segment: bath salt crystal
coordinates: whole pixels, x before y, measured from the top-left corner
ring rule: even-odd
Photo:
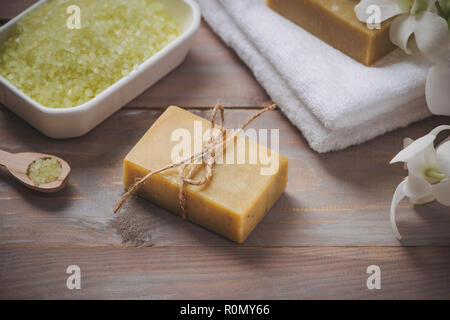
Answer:
[[[38,159],[33,162],[28,169],[28,176],[32,182],[38,185],[45,184],[55,181],[61,174],[62,170],[61,163],[57,159],[53,158],[46,158],[42,159]]]

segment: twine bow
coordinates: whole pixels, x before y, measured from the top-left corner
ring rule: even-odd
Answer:
[[[186,198],[185,189],[186,185],[194,185],[198,186],[207,184],[213,176],[217,157],[223,149],[244,129],[254,120],[267,111],[276,109],[276,105],[272,104],[257,112],[246,120],[230,137],[226,138],[226,130],[224,127],[224,107],[217,103],[212,111],[210,119],[211,125],[211,129],[215,129],[215,124],[218,110],[220,113],[220,133],[215,137],[212,133],[206,144],[202,147],[202,151],[182,160],[175,162],[151,172],[139,179],[133,184],[116,204],[114,208],[114,213],[117,213],[129,197],[132,194],[142,186],[148,179],[154,175],[172,168],[179,167],[179,172],[180,183],[179,190],[179,200],[182,218],[186,220],[186,207],[185,209]],[[199,166],[203,166],[206,163],[206,173],[204,177],[196,179],[191,179]],[[201,164],[190,165],[201,159]]]

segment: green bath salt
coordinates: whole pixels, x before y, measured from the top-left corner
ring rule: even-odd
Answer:
[[[150,0],[52,0],[33,10],[20,20],[7,40],[0,45],[0,74],[28,96],[44,106],[54,108],[66,108],[80,105],[88,101],[137,68],[141,64],[179,36],[180,28],[168,13],[161,2]],[[74,5],[79,8],[80,29],[68,27],[74,13],[67,9]]]

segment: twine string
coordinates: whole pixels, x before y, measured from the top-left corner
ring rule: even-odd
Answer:
[[[224,107],[217,103],[212,111],[210,119],[211,129],[215,129],[215,124],[218,110],[220,113],[220,133],[216,136],[211,132],[210,136],[206,144],[202,147],[202,151],[182,160],[167,165],[149,173],[135,182],[127,191],[116,204],[114,208],[114,213],[118,212],[129,197],[143,185],[150,178],[154,175],[170,169],[178,167],[179,171],[180,184],[179,189],[179,200],[181,211],[181,215],[183,219],[187,219],[185,206],[186,202],[186,196],[185,189],[186,185],[194,185],[198,186],[207,184],[213,176],[216,163],[217,156],[222,153],[224,148],[254,120],[267,111],[276,109],[276,105],[272,104],[255,113],[244,122],[230,137],[226,138],[226,130],[224,127]],[[196,179],[191,178],[198,168],[206,164],[206,172],[204,177]],[[202,162],[199,164],[194,164],[197,160]]]

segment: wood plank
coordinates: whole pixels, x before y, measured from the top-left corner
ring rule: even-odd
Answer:
[[[134,248],[118,249],[114,248],[70,249],[0,248],[0,299],[116,299],[120,298],[135,299],[318,299],[450,299],[449,248],[263,248],[195,247],[191,248],[165,247],[161,248]],[[66,270],[69,265],[78,265],[81,270],[81,290],[68,290],[66,286],[67,275]],[[366,284],[368,276],[365,271],[369,265],[378,265],[381,270],[381,290],[368,290]]]
[[[253,128],[280,128],[280,151],[290,159],[289,182],[286,191],[271,211],[248,239],[244,246],[310,246],[314,245],[351,246],[397,246],[450,245],[448,208],[435,203],[415,208],[405,201],[398,210],[398,225],[405,239],[400,243],[393,237],[389,221],[389,207],[393,191],[405,174],[401,166],[388,166],[388,161],[400,150],[404,136],[418,138],[436,126],[445,122],[445,118],[436,117],[383,136],[361,146],[330,154],[317,154],[310,149],[301,135],[285,118],[280,112],[274,111],[263,115],[252,124]],[[0,245],[85,246],[120,245],[121,240],[109,223],[118,218],[112,214],[112,208],[123,192],[122,185],[122,158],[162,112],[160,110],[121,110],[86,136],[77,139],[57,140],[46,138],[7,110],[0,111],[0,147],[13,152],[30,150],[54,154],[66,159],[73,168],[69,186],[61,192],[53,195],[38,194],[16,183],[2,169],[0,175]],[[206,230],[186,222],[144,200],[133,197],[129,200],[121,214],[130,215],[139,220],[142,233],[150,235],[144,245],[171,246],[233,246],[234,244]],[[228,127],[236,127],[254,111],[250,110],[226,110],[226,122]],[[194,110],[198,114],[208,117],[208,111]]]

